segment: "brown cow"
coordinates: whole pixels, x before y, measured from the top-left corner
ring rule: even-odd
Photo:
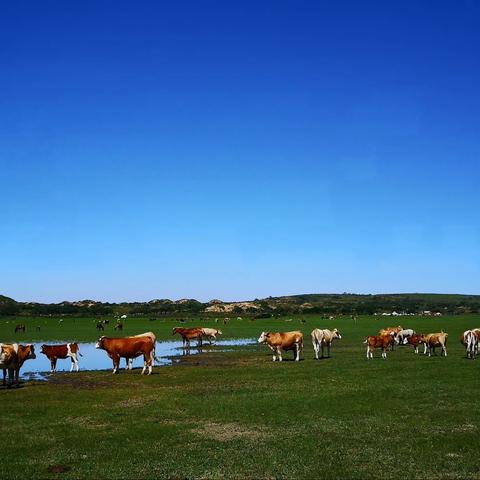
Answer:
[[[0,344],[0,366],[3,370],[3,385],[6,386],[6,374],[8,370],[9,386],[10,386],[14,380],[18,385],[19,381],[19,372],[25,361],[29,359],[35,359],[36,357],[33,345],[29,344],[28,345],[10,344]]]
[[[141,374],[144,374],[148,370],[148,374],[152,373],[153,364],[152,357],[152,352],[154,348],[154,344],[151,338],[147,337],[107,338],[109,337],[101,336],[96,345],[96,348],[105,350],[113,363],[113,374],[117,373],[119,366],[121,357],[128,358],[135,358],[138,356],[143,354],[144,360],[144,365]]]
[[[45,344],[41,346],[41,353],[45,355],[50,361],[51,365],[51,373],[56,373],[56,366],[58,358],[62,359],[71,358],[71,372],[75,366],[77,373],[79,370],[79,366],[78,355],[82,356],[79,350],[78,344],[74,342],[60,345],[45,345]]]
[[[197,346],[202,346],[202,336],[203,338],[202,328],[198,327],[190,328],[179,327],[175,327],[172,332],[172,335],[179,334],[182,336],[183,344],[183,348],[190,348],[190,340],[197,340]]]
[[[291,349],[294,353],[294,361],[300,361],[300,354],[303,349],[303,334],[299,331],[292,331],[283,333],[266,332],[262,332],[258,340],[258,343],[266,343],[273,352],[273,362],[277,359],[282,362],[281,350],[287,351]]]
[[[151,339],[153,343],[154,347],[152,351],[152,364],[153,366],[156,358],[155,350],[156,346],[156,336],[153,332],[149,331],[144,333],[133,336],[127,337],[128,338],[132,338],[147,337]],[[125,358],[126,362],[126,370],[132,370],[133,362],[134,358]]]
[[[382,358],[387,359],[387,350],[390,345],[394,342],[394,332],[390,332],[389,334],[373,336],[368,336],[364,342],[367,346],[367,359],[373,358],[373,352],[375,348],[382,348]]]
[[[407,344],[412,345],[414,349],[414,353],[418,354],[418,347],[421,342],[422,344],[422,335],[420,334],[414,334],[409,337],[405,337],[406,343]]]
[[[425,346],[424,354],[428,354],[428,356],[431,356],[431,352],[435,353],[435,347],[440,346],[441,348],[441,356],[443,353],[445,357],[447,356],[446,345],[448,337],[448,333],[444,333],[443,331],[439,333],[433,333],[422,335],[421,341]]]

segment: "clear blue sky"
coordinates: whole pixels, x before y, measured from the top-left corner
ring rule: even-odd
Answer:
[[[324,292],[437,292],[480,293],[480,3],[474,0],[377,2],[339,1],[140,1],[25,1],[3,2],[0,11],[0,179],[0,292],[18,300],[55,302],[85,298],[114,301],[188,298],[237,300],[285,294]]]

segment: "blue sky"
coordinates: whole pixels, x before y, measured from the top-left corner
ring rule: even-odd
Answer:
[[[115,301],[183,298],[239,300],[272,295],[321,292],[425,292],[480,293],[480,134],[480,56],[480,4],[474,0],[442,2],[200,1],[159,2],[83,1],[7,2],[0,8],[0,173],[0,292],[19,300],[54,302],[84,298]]]

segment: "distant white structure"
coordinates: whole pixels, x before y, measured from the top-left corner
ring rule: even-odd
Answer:
[[[120,319],[126,319],[127,317],[127,315],[125,314],[121,316]]]

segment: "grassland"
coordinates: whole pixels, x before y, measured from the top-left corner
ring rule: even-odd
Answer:
[[[458,339],[463,330],[480,325],[480,316],[401,318],[360,317],[356,323],[348,317],[325,321],[316,316],[306,317],[307,323],[302,325],[298,318],[249,321],[232,320],[223,330],[225,338],[257,337],[262,330],[284,331],[300,328],[306,336],[304,361],[273,363],[267,347],[258,345],[211,353],[182,357],[176,366],[157,368],[151,377],[141,377],[138,370],[131,373],[88,372],[57,374],[47,382],[27,382],[19,389],[0,389],[2,454],[1,470],[2,478],[153,478],[419,478],[480,478],[480,401],[480,360],[467,360]],[[366,360],[363,338],[384,326],[399,323],[422,332],[444,330],[449,332],[448,358],[416,356],[405,347],[391,353],[386,360]],[[0,339],[4,341],[76,340],[86,341],[98,338],[93,319],[64,319],[28,318],[11,320],[0,319]],[[334,345],[331,359],[314,361],[309,332],[316,326],[326,328],[339,327],[344,338]],[[170,339],[175,320],[128,319],[125,335],[152,329],[161,340]],[[14,323],[26,323],[27,333],[14,335]],[[114,334],[111,324],[104,334]],[[195,318],[187,324],[199,324]]]

